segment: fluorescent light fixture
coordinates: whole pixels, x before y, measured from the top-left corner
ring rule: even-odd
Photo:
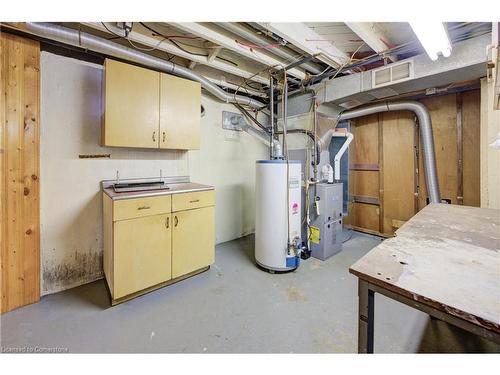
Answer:
[[[437,60],[439,52],[445,57],[450,57],[452,48],[445,25],[441,22],[425,21],[417,21],[415,22],[408,22],[422,45],[426,51],[431,60]]]

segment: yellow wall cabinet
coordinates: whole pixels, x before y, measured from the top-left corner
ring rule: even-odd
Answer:
[[[200,149],[200,119],[201,97],[201,87],[200,83],[161,73],[160,76],[160,148],[173,149]]]
[[[208,191],[119,200],[112,200],[107,194],[103,193],[104,255],[104,271],[111,297],[112,305],[119,303],[206,270],[214,261],[215,236],[214,231],[214,191]]]
[[[201,87],[200,83],[142,68],[106,58],[104,66],[103,93],[104,110],[102,134],[103,146],[149,148],[176,149],[182,150],[200,149],[200,119]]]

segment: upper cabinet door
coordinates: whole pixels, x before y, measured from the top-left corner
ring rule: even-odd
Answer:
[[[160,73],[146,69],[108,59],[106,59],[105,65],[103,98],[105,102],[104,111],[103,144],[107,146],[153,148],[159,148],[159,117]]]
[[[160,148],[187,150],[200,148],[200,123],[201,87],[200,83],[161,73],[160,104]]]

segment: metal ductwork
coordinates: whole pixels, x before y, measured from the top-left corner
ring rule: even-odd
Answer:
[[[430,202],[435,203],[441,203],[440,193],[437,172],[431,119],[426,107],[421,103],[414,101],[401,101],[399,102],[376,104],[356,109],[345,111],[338,116],[338,122],[372,114],[391,111],[399,111],[408,110],[415,113],[419,121],[420,133],[422,144],[424,171],[425,169],[426,184]],[[333,132],[334,128],[329,131]]]
[[[189,69],[173,63],[121,45],[93,35],[61,26],[48,23],[37,23],[27,22],[25,24],[28,32],[43,38],[54,40],[62,43],[86,49],[132,62],[191,80],[199,82],[203,88],[219,99],[227,103],[236,103],[257,108],[264,106],[264,104],[256,100],[244,96],[227,93],[204,77]]]

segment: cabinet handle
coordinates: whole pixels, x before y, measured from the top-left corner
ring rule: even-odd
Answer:
[[[164,132],[162,133],[163,139],[163,143],[167,142],[166,141],[166,132]]]
[[[197,199],[189,201],[189,203],[194,203],[199,202],[199,199]]]
[[[155,137],[156,131],[153,131],[152,138],[153,142],[157,141],[156,140]]]
[[[169,229],[169,217],[167,217],[166,220],[166,228]]]
[[[174,218],[174,227],[177,227],[178,223],[178,219],[176,215]]]
[[[152,207],[148,206],[140,206],[142,207],[138,207],[137,210],[142,210],[149,209]]]

